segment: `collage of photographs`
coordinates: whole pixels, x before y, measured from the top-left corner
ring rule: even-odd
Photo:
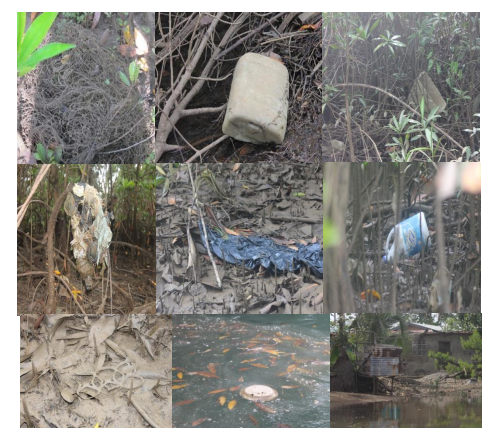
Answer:
[[[480,84],[480,13],[436,12],[241,12],[17,12],[17,312],[20,322],[20,428],[482,428],[482,404]]]

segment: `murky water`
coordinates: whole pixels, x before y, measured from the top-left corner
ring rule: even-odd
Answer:
[[[454,397],[445,396],[441,397],[428,397],[408,400],[344,406],[330,412],[330,426],[335,428],[354,427],[385,428],[430,428],[473,428],[482,427],[482,398],[476,399],[469,399],[465,397]]]
[[[173,326],[173,423],[175,427],[328,427],[330,422],[329,387],[329,315],[284,315],[280,316],[252,315],[209,316],[173,315]],[[278,399],[260,405],[239,396],[241,389],[251,385],[264,385],[274,388],[278,393]]]

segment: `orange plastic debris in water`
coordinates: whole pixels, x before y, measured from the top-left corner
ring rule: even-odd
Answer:
[[[235,407],[237,402],[235,401],[237,400],[233,400],[231,401],[230,401],[228,405],[228,409],[231,410]]]
[[[220,404],[221,405],[223,406],[224,405],[226,401],[226,397],[222,396],[218,399],[218,400]]]

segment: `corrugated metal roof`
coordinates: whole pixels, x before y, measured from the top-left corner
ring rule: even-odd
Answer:
[[[442,332],[443,330],[441,326],[424,324],[420,323],[410,322],[406,323],[407,327],[412,326],[417,327],[422,329],[431,330],[435,332]],[[394,331],[399,330],[399,325],[397,325],[391,329]]]

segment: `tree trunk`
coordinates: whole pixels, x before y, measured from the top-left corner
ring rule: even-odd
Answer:
[[[326,313],[348,313],[356,311],[353,289],[349,277],[347,247],[345,227],[345,220],[348,202],[350,163],[325,163],[325,184],[327,188],[327,197],[325,201],[325,217],[329,219],[335,231],[333,245],[324,249],[324,289],[325,293],[324,306]]]

